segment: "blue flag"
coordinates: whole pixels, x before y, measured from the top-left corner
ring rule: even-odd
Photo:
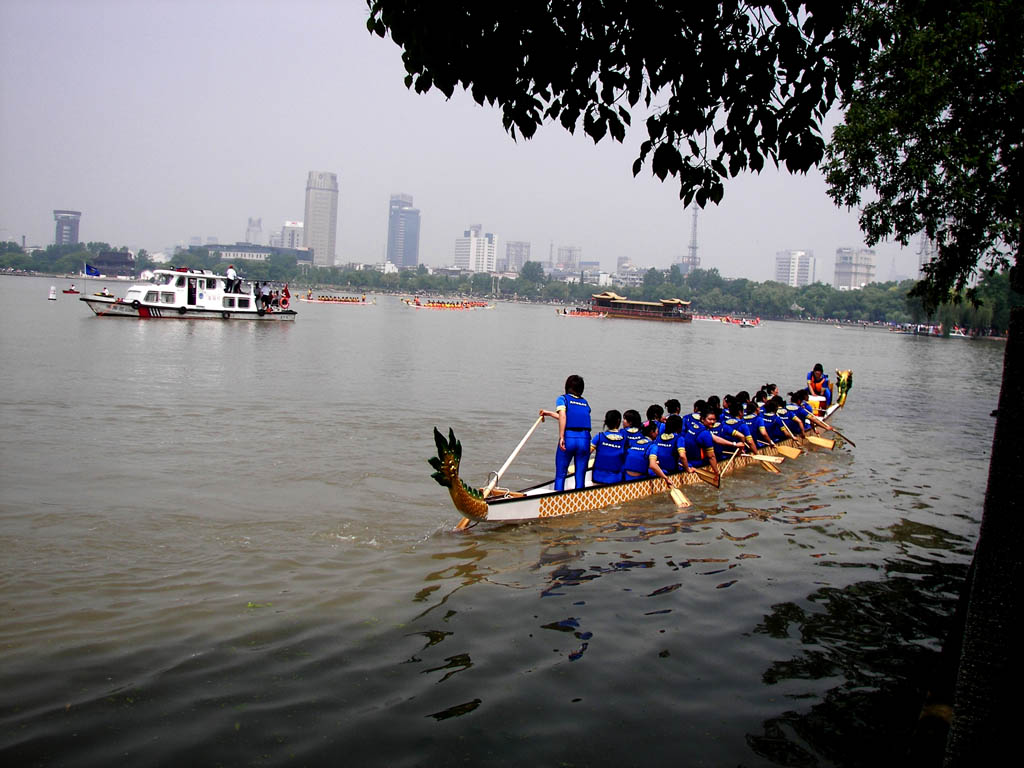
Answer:
[[[85,266],[85,274],[88,276],[100,276],[100,270],[86,263]]]

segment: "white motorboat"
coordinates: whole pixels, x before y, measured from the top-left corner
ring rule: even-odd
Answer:
[[[290,298],[286,285],[275,303],[261,301],[255,292],[256,283],[240,280],[231,286],[227,277],[206,270],[183,268],[155,270],[152,281],[130,285],[123,298],[111,296],[93,295],[80,297],[97,316],[148,318],[220,319],[229,320],[293,321],[297,313],[290,308]]]

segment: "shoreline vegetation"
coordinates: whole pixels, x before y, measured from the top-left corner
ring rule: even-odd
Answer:
[[[988,272],[977,283],[978,307],[965,300],[943,304],[929,314],[919,298],[908,295],[917,281],[871,283],[858,290],[840,291],[821,282],[798,288],[774,282],[723,278],[716,269],[697,269],[684,277],[675,264],[667,270],[649,269],[644,275],[643,284],[632,288],[616,286],[615,291],[631,299],[654,301],[664,298],[678,298],[691,301],[694,314],[742,316],[776,321],[799,320],[848,326],[941,325],[943,329],[959,328],[977,337],[1004,337],[1012,308],[1024,305],[1024,297],[1012,290],[1007,272]],[[337,267],[313,267],[277,262],[273,257],[266,262],[245,263],[240,271],[245,279],[290,282],[294,290],[338,290],[382,294],[484,298],[555,305],[586,306],[600,286],[579,282],[570,283],[547,278],[538,262],[526,262],[518,278],[495,278],[488,274],[457,275],[430,274],[425,266],[388,274],[372,270]],[[27,255],[16,243],[0,243],[0,274],[20,274],[82,280],[82,265],[102,250],[113,250],[105,243],[69,246],[53,246]],[[210,269],[222,274],[228,265],[204,249],[178,252],[173,265]],[[161,267],[140,250],[136,257],[136,271]]]

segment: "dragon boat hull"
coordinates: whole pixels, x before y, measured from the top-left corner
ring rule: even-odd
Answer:
[[[666,482],[659,478],[644,477],[613,484],[593,484],[588,469],[585,488],[554,491],[554,480],[516,491],[495,487],[485,499],[480,489],[469,486],[457,476],[461,456],[461,445],[450,431],[448,440],[435,429],[438,457],[429,460],[436,471],[433,476],[440,484],[448,488],[455,508],[469,521],[508,523],[559,517],[605,508],[667,492]],[[720,461],[721,477],[726,477],[748,466],[763,463],[747,455],[738,455],[730,462]],[[697,473],[680,472],[669,475],[675,487],[699,485],[705,482]],[[766,446],[760,449],[760,455],[781,456],[777,448]],[[828,408],[821,418],[828,419],[843,405],[838,402]],[[799,441],[788,439],[777,442],[782,446],[803,447]],[[567,485],[576,483],[570,475]]]

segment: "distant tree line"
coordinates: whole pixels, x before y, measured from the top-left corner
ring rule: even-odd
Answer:
[[[797,288],[771,281],[759,282],[743,279],[726,280],[716,269],[698,269],[684,276],[675,264],[667,272],[651,268],[644,274],[643,284],[634,288],[614,287],[615,292],[632,299],[652,301],[670,297],[691,301],[694,313],[747,316],[774,319],[821,319],[854,322],[916,323],[941,323],[948,328],[954,325],[977,330],[1003,332],[1007,328],[1011,308],[1024,305],[1023,297],[1011,288],[1007,271],[987,273],[975,288],[981,304],[946,302],[929,314],[920,297],[910,295],[917,282],[912,280],[870,284],[858,290],[840,291],[822,283]],[[327,287],[363,291],[414,294],[490,296],[583,305],[600,289],[591,284],[548,279],[539,262],[526,262],[516,278],[495,278],[483,273],[457,276],[429,274],[425,266],[388,274],[373,270],[301,266],[288,256],[271,255],[266,261],[235,265],[246,279],[285,282],[298,286]],[[88,260],[103,251],[122,250],[101,242],[56,246],[27,255],[15,242],[0,243],[0,269],[58,274],[79,274]],[[222,274],[228,264],[205,248],[176,253],[174,265],[210,269]],[[158,267],[143,249],[135,256],[139,271]]]

